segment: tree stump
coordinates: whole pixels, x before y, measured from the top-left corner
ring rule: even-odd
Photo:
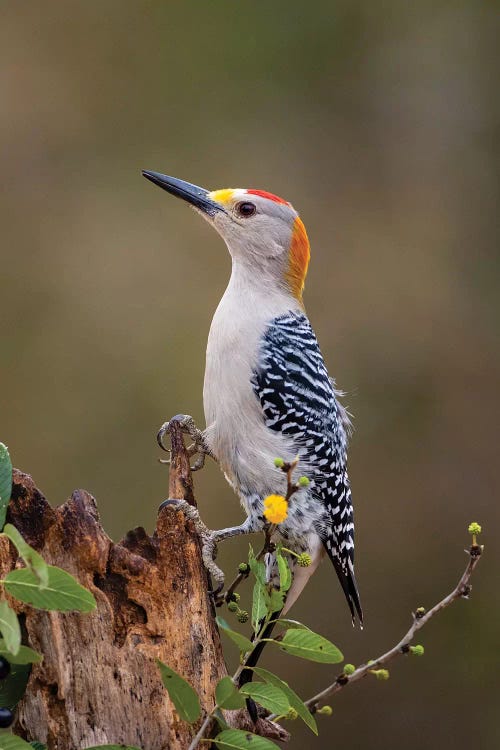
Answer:
[[[95,595],[98,608],[91,614],[43,612],[9,600],[21,616],[24,643],[43,653],[43,662],[33,666],[25,695],[18,707],[14,731],[29,741],[36,740],[47,744],[50,750],[74,750],[107,743],[131,745],[148,750],[186,750],[196,729],[180,720],[163,686],[155,660],[159,658],[186,678],[198,693],[203,709],[212,710],[215,685],[226,671],[197,536],[182,513],[168,507],[159,513],[155,531],[151,537],[140,527],[130,531],[120,543],[114,543],[101,527],[94,497],[79,489],[61,506],[53,510],[28,475],[15,470],[8,520],[18,528],[28,543],[41,553],[46,561],[67,570]],[[173,446],[169,496],[194,502],[190,468],[180,428],[174,424],[171,434]],[[6,538],[0,538],[0,570],[2,577],[19,563],[15,550]]]

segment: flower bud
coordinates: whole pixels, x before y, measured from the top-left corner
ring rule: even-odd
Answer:
[[[475,522],[473,522],[469,525],[468,530],[469,534],[473,535],[477,535],[481,533],[482,529],[480,525]]]
[[[331,706],[329,705],[325,705],[316,711],[317,715],[318,714],[329,716],[333,715],[333,710]]]
[[[378,669],[376,670],[370,670],[373,675],[377,678],[377,680],[385,681],[389,679],[389,671],[385,669]]]
[[[308,567],[310,566],[312,562],[312,558],[311,557],[307,552],[304,552],[297,556],[296,561],[297,565],[301,567]]]
[[[413,646],[410,646],[410,651],[413,655],[417,656],[421,656],[424,655],[425,650],[423,646],[421,645],[417,645]]]

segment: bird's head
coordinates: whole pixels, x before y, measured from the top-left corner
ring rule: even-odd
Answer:
[[[152,171],[143,171],[143,175],[155,184],[192,205],[223,237],[234,260],[248,267],[252,273],[270,276],[301,302],[302,294],[310,256],[310,247],[304,224],[290,203],[268,192],[250,189],[226,189],[210,191],[187,182]]]

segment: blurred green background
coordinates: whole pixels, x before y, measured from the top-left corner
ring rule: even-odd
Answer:
[[[328,363],[356,420],[349,459],[357,524],[357,570],[366,616],[365,631],[353,630],[334,572],[326,563],[292,612],[337,643],[355,665],[393,645],[406,629],[412,608],[431,605],[454,585],[465,564],[466,527],[474,519],[483,524],[487,553],[475,577],[472,601],[456,603],[421,633],[427,656],[393,664],[389,683],[363,682],[337,697],[332,718],[321,717],[319,740],[295,724],[291,748],[359,747],[365,749],[494,747],[498,734],[498,535],[499,311],[498,247],[495,234],[500,190],[494,166],[498,151],[498,4],[490,2],[282,2],[52,1],[3,2],[0,11],[0,66],[2,170],[0,323],[2,344],[0,433],[18,467],[30,473],[54,505],[81,485],[96,495],[105,527],[116,540],[134,524],[153,529],[157,506],[167,493],[167,470],[157,463],[156,430],[165,418],[183,411],[203,424],[202,385],[205,345],[211,317],[229,277],[230,265],[224,244],[196,214],[140,177],[141,167],[162,171],[211,188],[257,187],[285,196],[301,211],[313,245],[305,302]],[[213,463],[195,477],[204,520],[215,528],[242,520],[242,511]],[[327,684],[332,669],[269,653],[262,662],[278,670],[305,698]],[[245,556],[246,542],[238,539],[225,545],[219,557],[228,569]]]

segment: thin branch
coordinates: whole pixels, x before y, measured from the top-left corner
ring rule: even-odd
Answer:
[[[219,608],[224,602],[228,603],[232,600],[232,596],[240,584],[247,579],[250,573],[250,567],[243,573],[239,573],[232,582],[225,593],[221,594],[214,604]],[[265,541],[264,545],[256,557],[256,561],[262,559],[267,552],[272,550],[271,545],[270,535],[268,532],[268,527],[265,530]]]
[[[413,615],[413,622],[409,630],[397,645],[376,659],[357,668],[351,675],[340,674],[332,684],[305,702],[306,706],[314,713],[317,709],[318,705],[350,684],[358,681],[373,671],[384,666],[390,661],[399,655],[408,653],[415,634],[422,628],[439,612],[447,607],[459,598],[468,598],[471,588],[470,582],[472,574],[479,561],[483,547],[475,543],[474,537],[472,546],[466,551],[469,556],[468,564],[456,587],[445,597],[427,612],[417,610]]]
[[[232,600],[232,596],[238,587],[249,575],[249,568],[245,573],[238,573],[225,592],[217,597],[215,602],[215,606],[220,607],[224,602],[228,603]],[[298,462],[298,456],[293,462],[284,462],[280,468],[286,474],[287,480],[287,489],[285,499],[288,503],[293,494],[299,489],[298,485],[292,482],[292,473]],[[256,557],[257,561],[263,558],[266,553],[274,551],[274,546],[271,538],[273,527],[269,525],[264,528],[265,536],[265,544]]]
[[[220,707],[216,704],[211,712],[207,714],[199,730],[189,746],[188,750],[194,750],[198,747],[200,742],[204,740],[213,723],[216,719],[216,714]],[[251,651],[247,652],[244,659],[231,678],[235,686],[242,672],[246,668],[249,659],[255,649],[263,639],[257,635],[253,643],[253,647]],[[259,632],[263,632],[264,626],[262,626]]]

